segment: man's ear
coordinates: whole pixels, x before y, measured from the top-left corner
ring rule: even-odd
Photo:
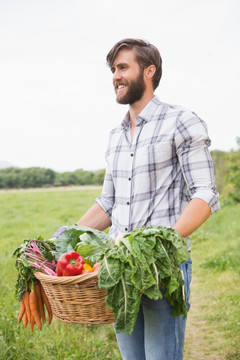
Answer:
[[[154,75],[156,71],[156,69],[155,65],[151,64],[153,65],[151,65],[144,69],[144,74],[147,80],[148,79],[152,79],[152,78]]]

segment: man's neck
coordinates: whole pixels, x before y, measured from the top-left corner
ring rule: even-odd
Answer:
[[[131,105],[129,105],[129,111],[130,125],[131,141],[133,142],[134,137],[134,133],[136,124],[136,119],[137,117],[149,102],[154,96],[153,92],[149,92],[149,94],[145,94],[140,100]]]
[[[153,93],[149,93],[144,96],[138,101],[130,105],[129,106],[129,111],[130,121],[131,127],[135,127],[135,121],[137,117],[149,102],[154,96],[154,94]]]

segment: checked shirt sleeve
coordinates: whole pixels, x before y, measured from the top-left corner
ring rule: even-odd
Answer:
[[[189,200],[195,198],[199,198],[205,201],[210,206],[212,214],[220,208],[218,195],[215,184],[213,163],[209,149],[211,142],[209,138],[206,123],[194,114],[188,111],[183,111],[178,118],[177,129],[175,135],[175,139],[176,151],[187,187]]]
[[[103,209],[107,214],[110,219],[111,219],[113,204],[114,204],[115,194],[113,182],[111,173],[109,169],[109,167],[107,167],[103,185],[102,193],[101,194],[96,200],[96,201]]]

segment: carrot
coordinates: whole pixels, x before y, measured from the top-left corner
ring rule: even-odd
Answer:
[[[27,327],[28,321],[27,313],[25,310],[23,317],[23,321],[24,327]]]
[[[23,299],[25,307],[25,309],[27,316],[28,322],[30,322],[30,318],[31,318],[30,314],[31,314],[29,302],[29,293],[27,290],[24,294]]]
[[[42,328],[42,326],[41,319],[39,311],[37,298],[36,291],[34,290],[32,290],[29,295],[29,301],[31,313],[40,331]]]
[[[24,301],[23,298],[20,303],[20,310],[18,318],[18,319],[19,324],[22,319],[25,312],[25,308]]]
[[[31,312],[30,325],[31,330],[33,333],[34,329],[35,321],[33,316]]]
[[[48,315],[48,324],[50,325],[52,321],[53,316],[51,306],[48,299],[46,294],[40,282],[40,285],[43,301],[47,309]]]
[[[40,284],[38,281],[35,286],[35,290],[37,295],[38,306],[41,318],[42,318],[43,322],[47,321],[46,320],[44,305],[43,301],[42,294],[40,286]]]

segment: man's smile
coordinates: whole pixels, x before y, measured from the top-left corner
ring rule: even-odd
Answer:
[[[118,92],[122,91],[126,86],[126,84],[116,84],[115,87],[115,91]]]
[[[117,89],[119,90],[125,87],[125,85],[121,85],[117,86]]]

